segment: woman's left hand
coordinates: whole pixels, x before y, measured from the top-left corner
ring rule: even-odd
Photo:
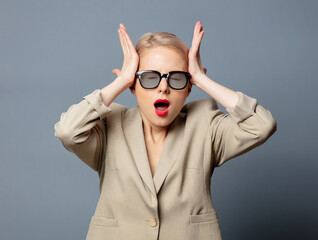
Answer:
[[[191,76],[191,81],[193,85],[196,85],[196,83],[202,74],[206,74],[207,69],[206,68],[202,68],[200,56],[200,46],[202,38],[205,32],[203,31],[203,27],[200,21],[198,21],[195,26],[194,31],[192,43],[192,45],[189,51],[188,55],[188,59],[189,63],[188,70]]]

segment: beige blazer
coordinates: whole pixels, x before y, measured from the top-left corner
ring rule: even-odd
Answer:
[[[107,107],[101,100],[99,88],[83,98],[81,102],[71,105],[67,111],[62,113],[59,121],[54,126],[56,138],[60,139],[65,148],[75,154],[90,167],[99,173],[100,181],[100,197],[94,214],[91,219],[87,235],[87,240],[203,240],[222,240],[218,218],[211,199],[210,182],[214,168],[220,166],[230,159],[247,152],[263,143],[276,131],[277,123],[270,112],[256,102],[258,101],[238,91],[239,100],[235,107],[227,108],[228,114],[222,112],[213,98],[207,98],[186,103],[171,125],[153,178],[151,174],[143,132],[143,125],[138,106],[129,108],[114,102]]]

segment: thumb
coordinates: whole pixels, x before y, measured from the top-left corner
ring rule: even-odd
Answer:
[[[118,76],[120,74],[121,70],[117,69],[113,69],[112,72],[113,74]]]

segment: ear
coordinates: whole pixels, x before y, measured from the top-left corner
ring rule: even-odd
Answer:
[[[192,86],[192,82],[190,81],[189,80],[188,92],[187,96],[189,96],[191,91]]]
[[[132,94],[136,96],[136,92],[135,87],[129,87],[130,90]]]
[[[132,94],[136,96],[136,88],[135,90],[136,84],[136,79],[133,85],[134,86],[129,87],[130,90]]]

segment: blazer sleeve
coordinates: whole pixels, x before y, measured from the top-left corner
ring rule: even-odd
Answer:
[[[102,166],[102,160],[105,153],[106,141],[106,125],[104,119],[112,110],[111,108],[103,104],[100,93],[100,89],[98,89],[84,97],[80,103],[71,105],[67,111],[62,113],[58,122],[54,125],[55,135],[62,143],[65,148],[76,155],[91,168],[100,173]]]
[[[239,99],[235,106],[226,108],[227,114],[218,109],[216,102],[214,101],[215,104],[210,105],[210,109],[207,112],[208,116],[210,133],[211,135],[214,164],[215,167],[219,167],[227,161],[249,151],[265,142],[277,129],[277,122],[273,117],[269,110],[266,109],[258,103],[256,99],[246,95],[244,93],[237,91]]]

